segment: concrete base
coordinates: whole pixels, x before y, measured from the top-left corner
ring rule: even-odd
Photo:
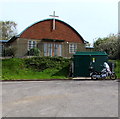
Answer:
[[[72,79],[91,79],[91,77],[75,77]]]

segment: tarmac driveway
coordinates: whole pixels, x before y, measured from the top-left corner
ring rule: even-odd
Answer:
[[[3,82],[2,85],[2,109],[3,117],[118,117],[118,82],[116,81],[32,81],[24,82],[26,81],[21,81],[19,82]]]

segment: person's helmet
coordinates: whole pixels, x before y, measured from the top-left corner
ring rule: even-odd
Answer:
[[[103,67],[106,67],[107,63],[108,62],[104,62]]]

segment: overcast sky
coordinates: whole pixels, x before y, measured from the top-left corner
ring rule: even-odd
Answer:
[[[49,15],[53,14],[53,11],[56,11],[56,15],[60,17],[57,19],[59,19],[67,23],[77,30],[80,35],[87,41],[91,43],[97,38],[100,37],[105,37],[112,33],[117,34],[118,32],[118,1],[120,0],[0,0],[0,16],[1,14],[0,20],[7,21],[5,20],[10,20],[14,21],[18,24],[17,28],[19,33],[21,32],[27,27],[38,21],[49,18],[51,17]]]

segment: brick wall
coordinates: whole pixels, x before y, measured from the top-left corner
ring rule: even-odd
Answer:
[[[40,56],[44,56],[44,43],[47,43],[40,40],[34,39],[27,39],[19,38],[17,39],[13,42],[11,43],[11,47],[17,48],[16,49],[16,55],[14,56],[19,57],[26,57],[27,56],[28,46],[28,41],[31,40],[37,41],[37,46],[40,50]],[[69,43],[67,42],[60,42],[59,44],[63,45],[62,46],[62,56],[65,57],[71,57],[74,55],[71,53],[69,53]],[[77,43],[77,51],[86,51],[86,50],[83,44],[79,43]],[[57,42],[47,42],[50,43],[54,44]]]

